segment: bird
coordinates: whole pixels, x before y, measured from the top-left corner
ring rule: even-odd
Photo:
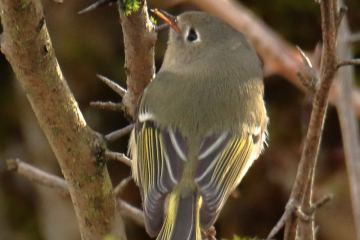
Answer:
[[[154,10],[170,27],[167,46],[162,65],[156,76],[145,89],[139,99],[135,112],[135,122],[129,143],[129,153],[132,159],[132,175],[141,192],[145,221],[145,227],[148,234],[158,240],[201,240],[201,232],[206,232],[215,222],[228,197],[240,182],[254,161],[262,152],[267,141],[267,127],[269,118],[265,107],[262,62],[244,35],[222,20],[208,13],[197,11],[186,12],[174,17],[162,11]]]

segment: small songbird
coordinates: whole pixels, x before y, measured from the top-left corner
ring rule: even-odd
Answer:
[[[175,18],[156,10],[154,11],[170,25],[168,45],[162,66],[156,77],[145,89],[138,103],[135,126],[131,136],[129,147],[133,162],[132,169],[134,178],[139,187],[142,196],[146,230],[150,236],[162,240],[201,240],[201,231],[206,231],[213,225],[230,193],[236,188],[253,162],[262,151],[265,142],[268,119],[263,98],[264,93],[262,63],[244,35],[217,17],[201,12],[186,12]]]

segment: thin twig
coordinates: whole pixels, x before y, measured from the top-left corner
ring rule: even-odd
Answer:
[[[64,179],[58,177],[41,170],[37,168],[18,159],[14,160],[12,159],[7,160],[8,168],[10,171],[14,171],[31,181],[36,182],[48,187],[58,190],[61,194],[65,196],[70,197],[70,195],[67,183]],[[139,209],[130,205],[122,200],[118,198],[117,202],[119,205],[119,210],[121,215],[126,218],[132,220],[140,226],[144,226],[144,216],[143,212]],[[132,177],[129,177],[124,180],[130,181]],[[123,179],[123,185],[127,185],[126,184]]]
[[[315,226],[314,221],[314,216],[315,210],[312,206],[313,187],[315,174],[314,175],[314,170],[315,166],[311,170],[309,174],[309,178],[307,180],[306,185],[306,189],[303,196],[301,205],[296,210],[294,213],[295,215],[300,221],[298,221],[297,235],[296,239],[297,238],[305,240],[314,240],[315,238],[314,227]]]
[[[108,141],[114,141],[128,134],[132,131],[133,127],[133,124],[129,125],[128,126],[113,132],[106,135],[105,138]]]
[[[111,5],[111,4],[116,2],[119,0],[100,0],[96,2],[82,10],[78,12],[78,14],[82,14],[99,8],[100,7],[106,5]]]
[[[346,60],[342,61],[338,64],[338,68],[342,67],[343,66],[356,65],[360,65],[360,59],[353,59],[349,60]]]
[[[120,214],[125,218],[134,221],[137,225],[141,226],[144,226],[144,212],[137,208],[132,206],[124,201],[118,198],[118,202],[120,210]]]
[[[67,184],[66,181],[61,178],[54,175],[48,173],[32,166],[18,159],[14,160],[15,159],[8,159],[7,162],[8,170],[16,172],[20,175],[34,182],[40,183],[56,190],[60,192],[61,194],[62,195],[70,197]]]
[[[113,81],[107,78],[106,77],[99,74],[96,75],[96,76],[105,83],[113,90],[119,95],[123,98],[126,93],[126,89],[123,88]]]
[[[324,206],[328,203],[333,199],[333,195],[331,194],[330,194],[323,196],[323,197],[311,206],[314,210],[318,209]]]
[[[93,107],[104,110],[108,110],[112,111],[123,112],[124,109],[122,104],[120,103],[106,102],[102,102],[96,101],[98,102],[90,102],[90,106]]]
[[[301,202],[303,199],[310,174],[316,172],[312,170],[315,168],[325,116],[328,100],[330,90],[337,67],[336,56],[336,20],[337,12],[334,12],[337,4],[336,0],[322,0],[320,5],[321,9],[322,29],[323,40],[324,46],[321,67],[321,82],[320,87],[313,99],[313,109],[311,115],[310,122],[302,155],[299,166],[295,182],[290,199],[294,199]],[[295,215],[292,215],[286,224],[284,238],[286,240],[294,240],[296,237],[297,224]]]
[[[128,176],[128,177],[122,180],[114,189],[114,193],[116,196],[120,196],[123,192],[125,188],[130,182],[132,180],[132,176]]]
[[[131,159],[127,158],[124,153],[118,153],[109,151],[105,151],[105,154],[104,152],[105,157],[116,160],[120,161],[131,167],[132,163]]]
[[[285,210],[283,214],[271,231],[266,239],[269,240],[273,238],[281,229],[285,224],[286,222],[290,217],[296,210],[300,205],[300,203],[295,201],[294,199],[290,199],[287,204],[285,208]]]

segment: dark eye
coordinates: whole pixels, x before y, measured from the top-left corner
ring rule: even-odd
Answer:
[[[189,42],[193,42],[197,40],[198,38],[197,34],[194,28],[190,28],[189,32],[188,33],[187,39]]]

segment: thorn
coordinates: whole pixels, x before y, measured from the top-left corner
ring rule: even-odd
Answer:
[[[297,46],[298,51],[299,49],[300,54],[306,69],[306,73],[301,72],[303,73],[297,72],[296,74],[308,89],[312,91],[316,91],[320,84],[320,80],[315,71],[309,59],[306,55],[301,49],[301,48]]]
[[[113,81],[101,75],[97,74],[96,76],[105,83],[113,90],[123,98],[126,93],[126,89],[123,88]]]
[[[111,5],[115,2],[117,2],[117,0],[100,0],[96,2],[82,10],[78,12],[78,14],[82,14],[99,8],[105,5]]]
[[[336,26],[337,31],[340,26],[343,18],[347,12],[348,8],[345,6],[341,6],[339,10],[336,15],[336,20],[335,22]]]

